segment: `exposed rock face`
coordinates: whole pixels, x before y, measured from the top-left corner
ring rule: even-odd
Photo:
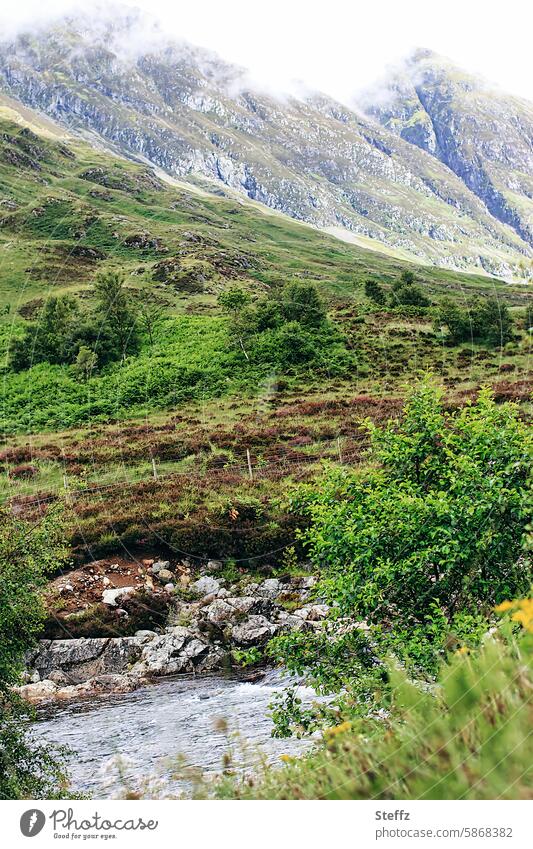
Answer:
[[[32,668],[38,672],[41,679],[46,679],[52,671],[59,670],[66,674],[71,684],[78,684],[104,673],[124,673],[132,663],[140,657],[141,649],[138,640],[134,637],[104,639],[100,638],[88,639],[43,641],[38,652],[28,659]]]
[[[75,130],[90,130],[116,149],[148,160],[181,179],[196,175],[222,184],[278,211],[322,227],[341,227],[441,265],[458,268],[482,268],[505,276],[523,255],[530,256],[529,228],[510,211],[504,215],[501,202],[482,187],[487,170],[474,169],[475,157],[464,155],[471,147],[470,136],[462,142],[462,125],[445,137],[446,114],[436,122],[434,104],[425,108],[418,101],[421,118],[408,114],[401,133],[386,120],[387,129],[325,96],[279,100],[251,90],[242,71],[201,50],[177,44],[158,44],[147,55],[125,56],[119,46],[129,39],[131,29],[145,26],[129,17],[110,22],[107,30],[91,31],[90,21],[80,19],[35,37],[20,36],[14,43],[0,46],[0,88]],[[81,176],[104,187],[110,187],[110,174],[92,168]],[[515,114],[511,109],[502,117],[505,133]],[[501,150],[503,171],[514,154]],[[519,181],[517,159],[514,179]],[[523,184],[523,197],[531,188]],[[515,121],[516,136],[522,132]]]
[[[190,585],[194,597],[191,601],[176,600],[173,616],[163,634],[148,630],[138,631],[135,636],[114,638],[86,638],[66,640],[43,640],[37,649],[28,655],[27,683],[19,690],[29,701],[63,700],[79,698],[112,692],[126,692],[155,677],[193,672],[199,673],[225,669],[231,665],[231,649],[236,648],[245,649],[264,645],[273,635],[293,630],[315,630],[328,613],[328,606],[310,601],[310,593],[316,581],[311,577],[299,577],[283,580],[267,579],[260,583],[248,583],[244,588],[246,595],[238,593],[244,589],[237,585],[226,588],[224,579],[205,574]],[[157,562],[150,567],[159,578],[170,564]],[[290,600],[292,608],[297,598],[302,606],[288,613],[283,604]]]
[[[482,80],[466,74],[446,60],[428,51],[417,51],[404,68],[387,82],[389,97],[384,98],[382,88],[377,102],[372,103],[372,93],[368,94],[367,110],[389,130],[431,154],[451,169],[485,204],[494,217],[514,229],[521,239],[533,245],[533,104],[495,90]]]

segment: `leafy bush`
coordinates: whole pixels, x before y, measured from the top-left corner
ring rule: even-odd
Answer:
[[[344,681],[343,708],[349,712],[365,712],[370,705],[380,706],[387,689],[380,675],[384,658],[392,652],[415,677],[434,675],[443,657],[460,644],[478,645],[487,627],[492,607],[505,599],[523,594],[531,584],[531,565],[521,551],[527,521],[532,438],[513,403],[497,406],[487,391],[481,392],[476,403],[450,415],[444,411],[438,390],[424,383],[409,396],[402,421],[381,428],[369,423],[372,465],[360,472],[338,469],[328,472],[320,489],[304,488],[292,504],[311,522],[300,535],[322,576],[319,590],[333,606],[335,613],[327,640],[315,636],[301,640],[299,635],[280,636],[269,649],[293,671],[309,674],[311,683],[323,692],[338,693]],[[353,632],[353,622],[365,621],[365,630]]]
[[[448,341],[452,344],[468,340],[482,340],[493,345],[503,346],[513,339],[513,325],[507,306],[494,298],[489,298],[483,301],[479,299],[474,300],[464,309],[450,299],[444,298],[435,311],[434,321],[435,329],[440,332],[444,332]]]
[[[366,297],[380,305],[384,305],[387,299],[385,292],[378,282],[372,279],[367,279],[365,283],[364,289]]]
[[[95,286],[96,304],[92,314],[82,315],[77,299],[67,295],[49,298],[44,305],[38,319],[25,327],[22,336],[13,339],[10,346],[10,366],[15,371],[21,371],[43,362],[57,365],[74,363],[88,375],[97,364],[104,365],[137,352],[139,348],[139,335],[136,322],[137,316],[124,285],[123,277],[115,272],[108,272],[97,276]],[[83,350],[82,364],[78,359]]]
[[[415,285],[415,278],[413,273],[409,271],[404,271],[399,280],[395,281],[392,287],[390,298],[391,306],[401,305],[419,307],[426,307],[430,305],[430,301],[419,286]]]
[[[286,765],[279,770],[267,769],[256,778],[221,780],[215,788],[218,798],[262,799],[530,799],[532,794],[533,756],[530,732],[533,714],[530,692],[533,685],[531,658],[531,636],[519,646],[490,639],[478,655],[456,654],[449,663],[441,667],[436,693],[416,686],[399,669],[389,668],[392,695],[388,715],[338,723],[325,731],[322,746],[303,758],[282,757]]]
[[[64,764],[62,754],[43,744],[36,743],[29,735],[30,710],[11,688],[21,682],[25,653],[32,648],[44,622],[44,608],[41,594],[48,574],[56,570],[65,558],[62,524],[52,513],[39,522],[30,524],[14,519],[8,511],[1,511],[0,516],[0,799],[55,798],[61,793],[64,779]]]

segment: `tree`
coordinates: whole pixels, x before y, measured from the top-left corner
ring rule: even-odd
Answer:
[[[326,320],[326,312],[322,301],[315,286],[310,284],[292,283],[283,287],[281,299],[284,319],[288,322],[296,322],[305,327],[319,327]]]
[[[243,339],[246,334],[248,329],[245,322],[239,319],[246,307],[250,303],[251,299],[250,294],[239,288],[235,287],[220,294],[218,300],[219,303],[225,311],[233,317],[233,325],[232,329],[238,341],[240,347],[246,359],[249,360],[249,356],[244,345]]]
[[[301,538],[322,576],[318,591],[331,603],[334,614],[324,635],[303,640],[301,634],[277,637],[270,650],[293,671],[309,673],[312,685],[337,694],[343,687],[352,710],[368,710],[369,703],[377,704],[385,689],[385,659],[393,653],[415,677],[434,675],[445,654],[461,645],[478,645],[489,627],[492,608],[503,600],[527,595],[532,579],[531,564],[522,551],[529,518],[530,469],[533,438],[514,403],[496,404],[487,390],[480,392],[477,402],[451,414],[445,410],[439,392],[426,382],[409,395],[401,422],[391,422],[383,428],[367,423],[371,441],[370,465],[364,470],[331,469],[318,489],[308,485],[292,502],[307,520]],[[346,629],[346,623],[365,621],[368,631]]]
[[[472,307],[473,317],[473,321],[477,336],[485,340],[489,343],[493,345],[502,347],[513,338],[513,324],[506,304],[493,297],[489,297],[484,301],[479,301]]]
[[[218,298],[218,302],[224,311],[232,315],[235,320],[241,311],[251,302],[251,295],[242,289],[234,286],[233,288],[221,293]]]
[[[364,289],[366,297],[380,305],[384,305],[386,302],[386,295],[383,289],[378,282],[370,278],[365,281],[365,285]]]
[[[79,306],[77,300],[71,296],[65,296],[52,297],[47,300],[40,314],[37,322],[33,322],[26,327],[22,337],[13,341],[10,350],[10,365],[16,371],[28,368],[35,364],[42,362],[49,362],[53,364],[60,364],[68,360],[70,340],[79,320]]]
[[[437,330],[445,329],[449,343],[455,344],[462,341],[473,340],[483,340],[490,344],[502,346],[513,338],[513,323],[506,305],[494,298],[489,298],[485,300],[475,299],[464,309],[446,297],[440,303],[435,311],[434,325]]]
[[[154,339],[154,335],[155,331],[162,320],[164,315],[164,308],[158,304],[152,303],[144,303],[139,309],[138,319],[141,327],[148,336],[150,344],[153,347]]]
[[[66,556],[61,515],[52,512],[39,521],[31,523],[14,518],[6,509],[0,511],[0,799],[55,798],[60,794],[64,780],[64,757],[48,746],[37,742],[28,734],[32,711],[11,688],[21,683],[25,653],[33,646],[44,622],[44,608],[42,594],[47,575],[56,571],[64,564]]]
[[[124,358],[129,354],[135,353],[138,349],[139,341],[136,323],[136,312],[126,289],[123,276],[115,271],[102,272],[97,276],[94,289],[97,301],[96,313],[95,317],[99,323],[102,339],[106,341],[107,354],[111,359]],[[100,360],[100,346],[96,347]],[[112,344],[109,352],[109,343]]]
[[[415,285],[416,278],[412,271],[406,270],[402,272],[400,279],[394,282],[391,289],[390,301],[392,306],[399,305],[403,305],[421,307],[426,307],[430,305],[430,301],[419,286]]]
[[[444,298],[438,305],[435,310],[434,319],[434,327],[437,332],[445,332],[450,343],[455,344],[468,338],[472,333],[472,327],[467,313],[457,304],[449,298]]]
[[[87,381],[96,367],[98,360],[97,354],[88,347],[83,345],[80,348],[76,357],[75,368],[85,381]]]

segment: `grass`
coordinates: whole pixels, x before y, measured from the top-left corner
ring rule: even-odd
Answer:
[[[282,502],[292,483],[317,474],[324,460],[358,463],[364,448],[359,422],[367,415],[379,420],[397,412],[404,386],[418,371],[431,370],[446,387],[451,404],[464,403],[481,383],[492,383],[504,397],[517,396],[528,411],[530,339],[523,331],[514,345],[500,351],[479,345],[446,347],[433,332],[430,315],[408,316],[372,305],[364,296],[364,281],[372,276],[387,289],[408,266],[433,301],[448,295],[463,303],[473,294],[498,296],[518,315],[528,298],[527,288],[486,277],[405,264],[394,257],[347,243],[249,203],[190,191],[159,181],[148,169],[94,150],[83,143],[21,133],[20,127],[0,117],[0,248],[0,349],[4,362],[11,337],[18,335],[50,294],[67,293],[77,296],[83,311],[91,307],[94,275],[109,268],[124,271],[131,296],[160,304],[166,312],[152,347],[145,339],[139,356],[107,367],[84,384],[70,366],[38,365],[18,375],[3,367],[1,408],[3,439],[0,496],[27,511],[37,499],[53,499],[67,487],[73,498],[72,544],[80,555],[161,540],[178,551],[243,560],[277,555],[293,541],[292,521]],[[232,342],[216,299],[225,288],[238,285],[257,297],[291,279],[315,283],[327,305],[329,314],[355,355],[352,370],[337,377],[329,372],[327,351],[319,368],[280,373],[267,362],[250,364]],[[261,505],[262,519],[230,521],[228,504],[245,506],[252,498]],[[32,477],[16,477],[16,466],[27,463],[36,468]],[[253,480],[249,479],[246,450],[252,454]],[[160,478],[153,480],[152,457]],[[176,273],[164,273],[169,262]]]
[[[532,743],[530,731],[533,709],[529,695],[531,687],[531,644],[520,651],[490,639],[478,656],[457,655],[442,670],[437,691],[424,692],[395,671],[393,701],[389,716],[377,720],[365,719],[356,727],[346,723],[325,731],[323,740],[310,755],[295,759],[285,756],[285,765],[279,769],[265,769],[254,777],[221,779],[215,787],[215,797],[227,799],[400,799],[404,800],[433,799],[533,799]],[[197,790],[198,797],[214,794],[207,782]]]

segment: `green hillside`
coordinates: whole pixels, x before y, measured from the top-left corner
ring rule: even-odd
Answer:
[[[81,515],[75,543],[111,549],[119,540],[134,544],[163,534],[182,550],[242,557],[286,543],[291,534],[269,523],[271,498],[296,477],[309,476],[325,456],[349,462],[361,455],[363,437],[357,425],[367,414],[379,420],[396,411],[405,386],[417,372],[430,370],[444,382],[454,403],[467,399],[481,382],[495,385],[500,398],[529,398],[527,362],[529,342],[523,323],[528,289],[493,279],[413,266],[338,240],[254,205],[167,184],[146,168],[95,150],[80,141],[32,132],[27,122],[1,121],[0,149],[1,333],[3,356],[2,411],[4,469],[0,482],[4,499],[50,498],[67,488],[82,491],[76,500]],[[34,338],[50,298],[72,295],[77,311],[74,323],[83,323],[95,307],[94,283],[100,273],[112,271],[123,273],[125,290],[136,310],[154,307],[158,318],[149,335],[141,326],[137,351],[123,359],[98,364],[84,380],[74,362],[35,362],[33,343],[25,341],[30,368],[13,369],[9,352],[17,340]],[[249,294],[252,307],[283,298],[284,287],[295,284],[316,287],[328,316],[326,324],[294,334],[294,323],[247,337],[247,352],[234,335],[236,317],[219,305],[219,295],[236,290]],[[515,337],[503,348],[477,340],[447,345],[433,327],[434,306],[447,297],[466,309],[472,296],[495,296],[514,316]],[[221,522],[232,503],[247,504],[250,526],[264,513],[263,531],[255,541]],[[392,290],[408,268],[431,306],[394,306]],[[387,303],[379,305],[364,294],[368,279],[381,286]],[[208,522],[220,529],[206,540],[202,528]],[[249,448],[255,472],[250,481],[245,449]],[[158,481],[153,480],[152,458],[157,463]],[[280,354],[282,333],[287,356]]]

